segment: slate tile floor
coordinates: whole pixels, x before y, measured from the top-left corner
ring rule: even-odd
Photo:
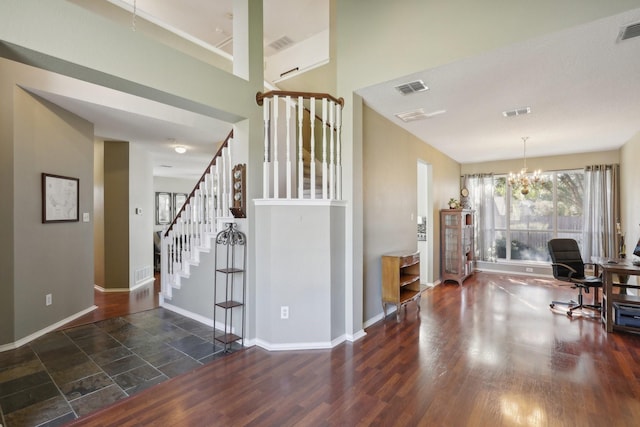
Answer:
[[[49,333],[15,350],[0,353],[0,424],[5,427],[34,426],[58,426],[173,377],[190,371],[223,355],[219,346],[214,346],[212,328],[162,308],[149,310]]]

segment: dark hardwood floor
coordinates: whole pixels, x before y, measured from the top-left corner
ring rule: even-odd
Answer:
[[[255,347],[233,354],[135,395],[73,422],[74,426],[127,426],[158,425],[184,426],[239,425],[274,426],[298,425],[501,426],[631,426],[640,423],[640,337],[624,333],[606,334],[599,320],[585,316],[567,317],[562,311],[554,312],[547,306],[551,300],[575,297],[575,290],[560,286],[558,282],[537,278],[478,273],[462,286],[443,284],[423,294],[420,314],[411,303],[397,324],[394,314],[368,328],[366,336],[354,343],[343,343],[330,350],[271,352]]]
[[[98,308],[87,314],[64,325],[62,329],[94,322],[147,310],[158,307],[159,303],[160,282],[158,273],[156,275],[154,283],[139,288],[131,292],[106,292],[94,291],[94,303]]]

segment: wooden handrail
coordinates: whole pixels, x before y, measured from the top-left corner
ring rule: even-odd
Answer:
[[[279,96],[285,96],[309,98],[327,98],[344,107],[344,99],[341,97],[338,99],[329,94],[325,93],[302,92],[290,91],[270,91],[265,93],[259,92],[256,95],[256,101],[258,105],[262,106],[264,98],[270,98],[276,95]]]
[[[233,130],[231,130],[227,137],[220,146],[209,164],[205,169],[201,177],[195,185],[193,189],[183,204],[179,212],[175,216],[173,220],[164,235],[166,238],[172,229],[175,224],[177,219],[182,213],[185,209],[188,203],[195,193],[200,184],[204,181],[207,174],[210,169],[216,162],[217,158],[222,155],[222,150],[228,146],[229,141],[233,136]]]

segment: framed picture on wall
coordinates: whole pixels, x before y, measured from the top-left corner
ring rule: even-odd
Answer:
[[[156,192],[156,225],[162,225],[171,223],[173,210],[172,209],[172,197],[171,193],[165,192]]]
[[[79,179],[46,173],[42,173],[42,223],[65,222],[75,222],[79,221]]]

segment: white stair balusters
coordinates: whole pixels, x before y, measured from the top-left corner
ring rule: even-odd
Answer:
[[[211,243],[223,222],[233,216],[228,207],[232,206],[231,151],[232,140],[231,133],[218,152],[185,202],[182,210],[176,217],[166,232],[162,234],[161,251],[161,282],[163,299],[172,299],[172,289],[180,287],[181,277],[188,277],[191,266],[199,264],[200,252],[211,250]]]
[[[341,144],[340,133],[341,129],[342,99],[338,100],[327,94],[296,92],[273,91],[257,95],[256,100],[263,108],[264,130],[263,199],[270,199],[341,200]],[[284,144],[280,144],[279,132],[286,132]],[[280,174],[279,165],[280,161],[285,162],[285,170]],[[287,110],[280,114],[280,100],[284,100],[283,106]],[[285,145],[286,153],[281,153],[281,145]],[[320,112],[320,117],[316,117],[316,111]],[[284,127],[286,131],[280,130]]]

